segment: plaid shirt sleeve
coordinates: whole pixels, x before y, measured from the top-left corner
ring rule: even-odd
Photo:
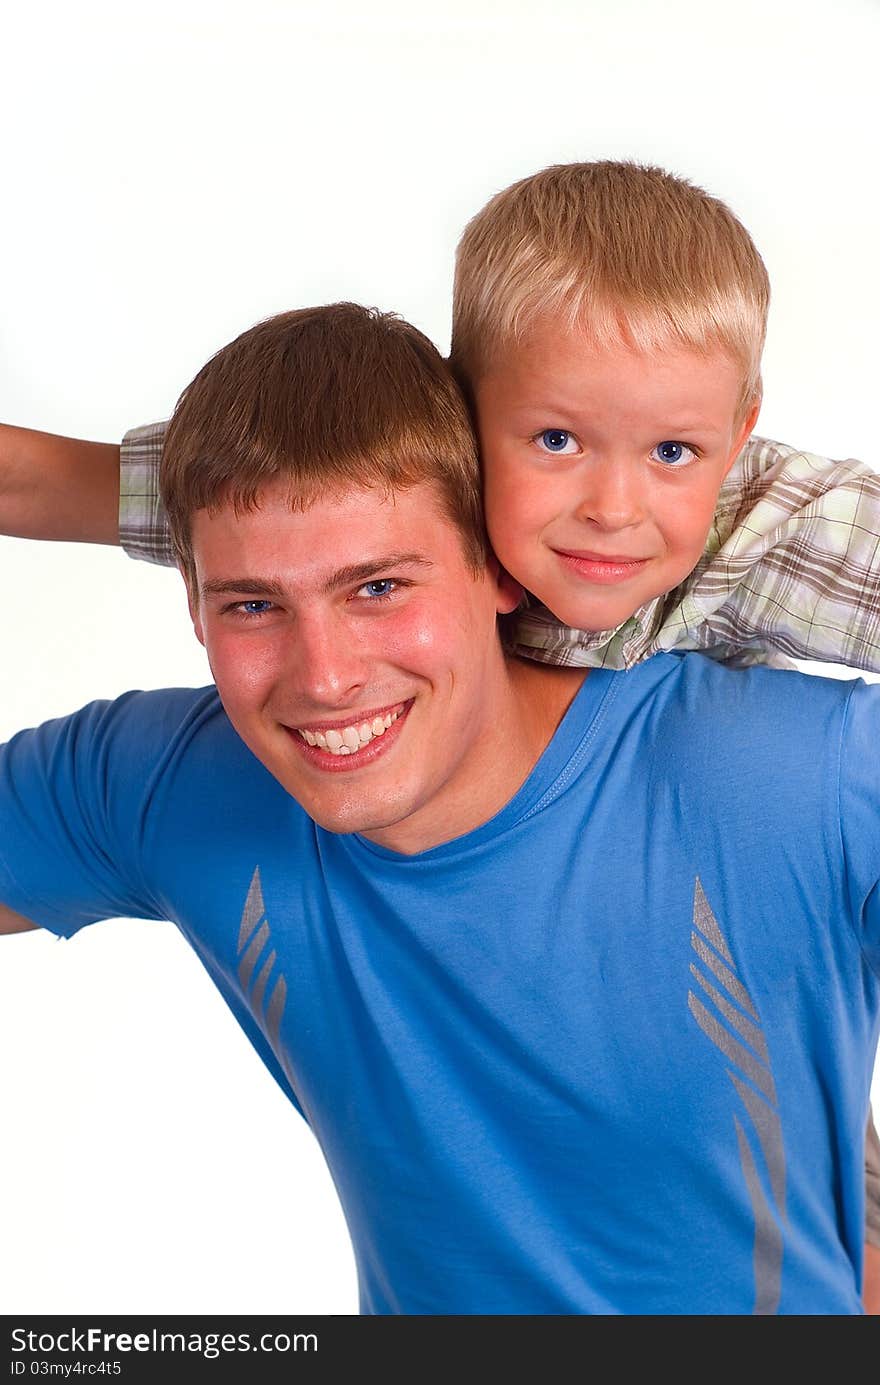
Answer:
[[[647,604],[616,630],[586,633],[560,624],[544,607],[530,603],[521,614],[512,645],[517,652],[549,663],[627,668],[657,652],[697,649],[733,664],[770,663],[785,666],[795,659],[831,662],[880,673],[880,473],[861,462],[832,460],[753,436],[740,455],[722,487],[706,548],[698,565],[676,590]]]
[[[158,480],[166,423],[158,422],[132,429],[126,433],[121,443],[119,528],[120,544],[130,557],[173,567],[176,562],[164,513],[159,496]]]

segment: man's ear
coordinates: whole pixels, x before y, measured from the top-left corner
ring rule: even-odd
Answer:
[[[489,561],[490,572],[497,588],[496,610],[499,615],[505,615],[515,611],[522,601],[524,594],[524,589],[501,565],[493,554]]]
[[[729,471],[755,427],[762,403],[762,396],[760,391],[750,405],[737,432],[734,444],[731,451],[725,471],[725,475]]]
[[[205,641],[197,592],[194,588],[194,579],[190,580],[181,567],[178,567],[186,587],[188,608],[197,640],[204,647]]]

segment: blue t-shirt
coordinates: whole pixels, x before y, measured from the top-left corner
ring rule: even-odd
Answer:
[[[731,672],[698,655],[655,657],[626,674],[592,670],[530,778],[496,817],[467,835],[412,857],[318,828],[236,737],[212,688],[131,694],[15,737],[0,753],[0,897],[12,908],[64,936],[101,917],[171,918],[194,947],[256,1048],[310,1124],[330,1165],[352,1236],[365,1314],[859,1314],[865,1209],[863,1146],[880,1006],[879,687],[775,671]]]

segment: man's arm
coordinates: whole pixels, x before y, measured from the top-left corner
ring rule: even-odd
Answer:
[[[0,532],[16,537],[110,544],[119,544],[118,518],[120,450],[119,445],[84,441],[9,425],[0,425]]]
[[[0,935],[7,935],[35,929],[38,925],[9,909],[4,905],[0,903]]]
[[[863,1298],[863,1304],[866,1315],[880,1315],[880,1248],[867,1242],[865,1248],[865,1260]]]
[[[866,1182],[867,1202],[866,1235],[863,1300],[866,1313],[880,1316],[880,1141],[871,1110],[869,1112],[866,1142]]]

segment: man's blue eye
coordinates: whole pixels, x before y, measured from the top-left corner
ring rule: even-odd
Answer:
[[[542,446],[551,453],[560,454],[569,450],[569,444],[573,442],[572,436],[568,431],[557,428],[551,428],[543,431],[540,435],[540,441]]]
[[[366,583],[362,589],[374,598],[380,598],[390,595],[394,589],[395,585],[394,579],[379,579]]]
[[[695,455],[692,450],[686,445],[674,440],[666,440],[657,445],[652,451],[651,457],[668,465],[674,466],[680,463],[690,461]]]
[[[243,609],[247,615],[257,615],[262,614],[271,607],[272,603],[267,600],[257,600],[255,599],[241,603]]]

